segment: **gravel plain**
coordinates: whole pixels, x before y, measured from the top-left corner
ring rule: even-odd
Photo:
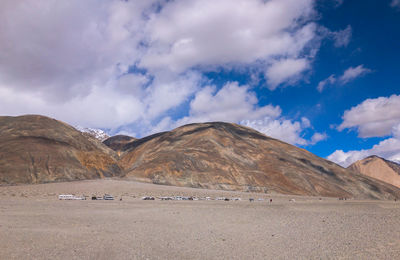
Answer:
[[[221,191],[173,187],[118,180],[97,180],[75,182],[31,185],[9,186],[0,187],[0,259],[400,259],[400,202],[388,201],[367,201],[349,200],[343,201],[336,198],[324,198]],[[142,196],[177,196],[241,197],[242,201],[159,201],[141,201]],[[95,195],[103,195],[105,192],[112,195],[117,199],[113,201],[58,201],[58,194]],[[248,198],[254,198],[255,202],[249,202]]]

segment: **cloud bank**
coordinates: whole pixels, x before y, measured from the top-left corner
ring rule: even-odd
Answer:
[[[308,143],[300,136],[303,129],[300,123],[283,117],[279,107],[269,105],[260,107],[256,95],[248,85],[241,86],[233,82],[225,82],[218,86],[213,85],[205,75],[209,71],[246,71],[264,80],[268,89],[272,90],[297,83],[312,67],[312,61],[320,46],[321,36],[316,22],[317,14],[312,0],[238,0],[233,2],[229,0],[179,0],[173,1],[157,0],[115,1],[75,0],[61,2],[56,0],[18,1],[4,0],[0,4],[0,113],[4,115],[43,114],[63,120],[71,124],[88,127],[108,129],[112,132],[125,131],[133,132],[140,136],[162,129],[193,121],[218,120],[256,125],[266,133],[279,137],[283,126],[293,129],[282,138],[296,144]],[[335,41],[339,47],[347,45],[350,29],[338,32]],[[202,100],[210,100],[207,107]]]

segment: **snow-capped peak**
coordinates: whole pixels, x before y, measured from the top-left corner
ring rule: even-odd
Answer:
[[[78,126],[75,127],[75,128],[83,133],[89,134],[91,136],[101,141],[103,141],[110,137],[106,132],[100,129],[89,128]]]

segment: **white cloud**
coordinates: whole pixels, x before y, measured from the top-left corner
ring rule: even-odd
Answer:
[[[189,116],[182,118],[176,122],[179,125],[196,122],[217,121],[239,122],[245,119],[253,120],[265,117],[270,117],[277,118],[281,113],[281,109],[277,106],[268,105],[261,107],[258,106],[258,100],[256,94],[250,90],[249,85],[239,86],[237,82],[231,82],[224,85],[218,92],[215,86],[208,86],[197,92],[190,104]]]
[[[196,0],[190,1],[178,0],[167,3],[159,14],[152,16],[147,28],[150,48],[141,63],[144,67],[153,69],[168,66],[171,70],[180,72],[195,66],[211,66],[228,65],[235,63],[250,64],[258,60],[266,60],[281,56],[298,57],[305,48],[315,38],[316,25],[309,22],[314,15],[313,0],[273,0],[269,1],[249,0],[238,0],[234,2],[227,0],[214,1],[210,0]]]
[[[282,118],[279,106],[259,106],[256,94],[248,87],[229,82],[219,90],[204,79],[204,72],[221,69],[250,71],[254,75],[264,74],[271,90],[281,85],[294,84],[310,67],[321,40],[315,20],[317,16],[313,0],[237,0],[233,2],[229,0],[184,0],[166,1],[152,0],[118,1],[73,0],[60,2],[56,0],[18,1],[5,0],[0,2],[0,114],[12,115],[34,113],[48,115],[75,125],[129,132],[139,135],[189,121],[223,120],[234,122],[261,120],[267,122],[269,133],[288,132],[283,138],[297,144],[305,143],[301,135],[303,129],[310,127],[305,120],[295,121]],[[179,115],[187,112],[188,116],[177,120],[172,118],[171,111],[183,104],[189,104],[189,111],[180,111]]]
[[[119,92],[118,87],[122,84],[116,83],[110,83],[105,86],[93,86],[90,90],[88,95],[77,96],[61,103],[57,101],[55,102],[49,102],[39,93],[26,91],[22,93],[17,90],[0,87],[0,111],[5,114],[9,115],[32,114],[42,114],[63,120],[73,125],[81,125],[99,128],[117,129],[117,128],[140,120],[140,125],[146,125],[166,111],[188,100],[189,96],[193,94],[198,87],[199,77],[197,73],[189,73],[177,78],[170,82],[165,82],[162,84],[153,84],[145,88],[140,90],[141,94],[134,95],[123,92]],[[138,87],[133,83],[132,88]],[[122,77],[124,84],[126,79]],[[139,91],[133,90],[131,91],[136,93]]]
[[[381,97],[373,99],[367,99],[360,104],[344,112],[342,124],[338,128],[340,131],[347,128],[356,128],[360,137],[379,137],[391,135],[393,127],[394,127],[400,123],[400,95],[393,95],[389,97]]]
[[[396,138],[400,139],[400,124],[399,124],[397,125],[396,125],[392,127],[392,135]]]
[[[269,89],[273,90],[282,83],[287,82],[293,83],[297,81],[302,72],[303,72],[309,68],[309,62],[305,59],[283,59],[285,60],[280,60],[273,63],[267,70],[265,74],[267,79]]]
[[[336,32],[332,32],[333,40],[334,38],[334,43],[335,47],[345,47],[349,44],[352,34],[352,28],[349,24],[345,29]]]
[[[400,8],[400,0],[392,0],[390,6],[394,8]]]
[[[319,34],[321,34],[323,38],[324,37],[329,39],[333,41],[334,45],[336,48],[347,47],[351,40],[352,34],[352,29],[351,25],[349,25],[344,29],[336,31],[333,31],[325,27],[321,26],[318,27]],[[343,3],[338,3],[337,2],[336,7],[340,6]]]
[[[345,84],[355,79],[371,72],[372,72],[370,69],[366,68],[365,69],[363,65],[360,65],[356,67],[351,67],[346,70],[342,76],[338,79],[340,83]]]
[[[319,142],[327,139],[328,137],[326,133],[314,133],[312,137],[311,138],[311,144],[315,144]]]
[[[319,83],[317,87],[317,90],[320,92],[322,92],[327,85],[331,85],[335,83],[336,81],[335,75],[331,74],[333,75],[330,75],[329,77],[324,80],[320,82]]]
[[[327,86],[332,85],[338,82],[339,83],[343,85],[348,83],[358,77],[361,77],[373,71],[365,67],[362,65],[360,65],[356,67],[351,67],[344,71],[343,75],[342,75],[338,78],[333,74],[324,80],[320,81],[317,87],[318,92],[322,92]]]
[[[303,137],[304,133],[304,130],[312,128],[309,120],[304,117],[299,121],[288,120],[282,117],[265,117],[257,120],[244,120],[239,123],[241,124],[250,127],[259,131],[269,136],[286,142],[295,145],[313,145],[328,138],[325,133],[314,133],[309,141]]]
[[[305,117],[302,117],[301,120],[301,125],[303,128],[307,128],[311,127],[311,123],[309,119]]]
[[[291,144],[306,145],[309,143],[301,136],[304,129],[300,122],[282,119],[274,119],[269,117],[265,117],[267,118],[256,120],[245,120],[241,122],[241,124],[250,127],[259,131],[269,136],[273,137]]]
[[[120,95],[111,88],[105,87],[100,88],[96,86],[92,88],[89,95],[82,96],[78,96],[63,103],[53,102],[47,102],[39,93],[26,92],[22,93],[17,90],[0,87],[0,94],[2,102],[0,104],[0,111],[5,114],[9,115],[32,114],[42,114],[61,119],[75,125],[91,126],[95,128],[106,128],[110,126],[116,126],[125,124],[138,119],[144,113],[143,109],[143,105],[140,100],[132,96],[126,95]],[[118,99],[118,103],[114,102]]]
[[[140,56],[140,51],[134,47],[140,42],[141,29],[143,22],[140,16],[142,10],[152,1],[135,1],[135,4],[119,1],[109,1],[100,3],[93,0],[84,1],[74,0],[63,2],[54,0],[46,1],[11,1],[5,0],[0,3],[0,54],[1,58],[0,67],[0,84],[22,90],[34,90],[51,99],[57,98],[64,100],[80,95],[88,94],[91,86],[98,84],[102,84],[112,78],[119,69],[126,67],[133,62],[135,58]]]
[[[380,144],[375,145],[370,149],[355,151],[351,151],[345,152],[341,150],[336,151],[327,157],[327,159],[339,164],[343,166],[343,167],[347,167],[358,160],[364,159],[364,158],[372,155],[376,155],[384,158],[391,161],[400,162],[400,139],[396,138],[389,138],[378,143]]]
[[[147,89],[148,95],[144,100],[148,112],[145,117],[155,118],[160,115],[172,108],[175,107],[185,101],[188,101],[189,97],[193,94],[200,88],[201,76],[197,73],[193,72],[189,72],[172,81],[167,81],[164,79],[158,82],[157,78],[153,83],[151,87]]]
[[[148,76],[141,74],[136,74],[130,73],[128,74],[122,75],[117,81],[117,90],[121,92],[122,93],[130,94],[135,96],[139,98],[142,98],[145,94],[146,85],[149,84],[150,80]]]

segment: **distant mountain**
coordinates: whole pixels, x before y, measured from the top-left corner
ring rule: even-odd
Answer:
[[[321,158],[307,151],[269,137],[249,128],[234,124],[215,122],[214,123],[192,124],[180,127],[172,131],[153,135],[125,144],[123,148],[125,152],[121,155],[120,164],[125,170],[126,177],[137,180],[169,185],[219,189],[255,191],[289,194],[323,196],[369,198],[392,198],[400,196],[400,189],[368,177],[347,170],[331,162]]]
[[[0,184],[33,183],[39,183],[59,181],[66,181],[99,178],[105,177],[120,176],[122,173],[117,161],[118,157],[115,152],[96,139],[84,134],[72,127],[62,122],[42,116],[34,115],[28,115],[15,117],[0,116]]]
[[[348,169],[382,181],[393,185],[400,188],[400,164],[390,161],[384,159],[380,157],[374,155],[358,161],[349,166]]]
[[[128,144],[136,140],[138,140],[137,139],[130,136],[122,135],[117,135],[108,138],[102,142],[110,148],[119,153],[121,153],[123,150],[124,152],[124,147]]]
[[[75,128],[85,134],[93,137],[101,141],[102,142],[110,137],[107,133],[100,129],[89,128],[79,127],[81,126],[76,126]]]

